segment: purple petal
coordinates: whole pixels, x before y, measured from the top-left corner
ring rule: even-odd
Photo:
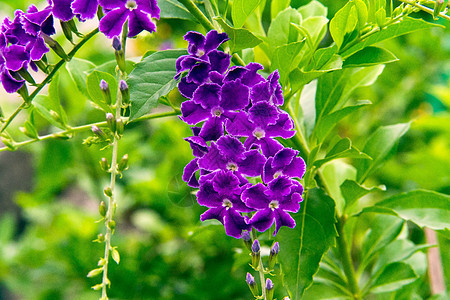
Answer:
[[[209,79],[214,83],[221,85],[223,84],[223,80],[224,76],[220,73],[216,71],[211,71],[209,74]]]
[[[216,71],[220,73],[224,73],[230,65],[231,57],[230,55],[222,51],[213,50],[207,54],[209,61],[211,65],[211,69],[212,71]]]
[[[267,187],[260,183],[257,184],[244,190],[241,197],[242,197],[243,202],[249,207],[257,209],[266,209],[271,201],[271,199],[266,195]]]
[[[280,150],[284,148],[284,146],[280,143],[274,139],[266,137],[258,140],[256,138],[254,144],[259,145],[263,154],[267,157],[273,156]]]
[[[203,84],[201,83],[205,82],[208,77],[208,74],[210,70],[210,66],[208,63],[200,62],[191,68],[190,72],[188,73],[187,80],[189,82],[194,82],[198,84]]]
[[[213,141],[210,147],[208,153],[203,156],[203,157],[199,159],[199,164],[200,168],[210,171],[214,171],[218,169],[222,169],[222,170],[226,169],[226,165],[227,161],[223,155],[221,154],[216,145]]]
[[[98,0],[75,0],[71,5],[71,7],[73,11],[73,13],[78,14],[79,14],[82,20],[92,19],[96,16],[98,5]]]
[[[282,105],[284,101],[281,86],[279,82],[280,74],[279,76],[278,70],[276,70],[272,73],[271,73],[267,79],[270,83],[271,97],[270,101],[276,105]]]
[[[248,176],[254,177],[259,176],[261,175],[264,163],[265,163],[266,159],[263,155],[256,150],[252,150],[245,152],[245,158],[243,161],[239,163],[239,172],[240,172]]]
[[[290,116],[286,113],[284,112],[280,112],[277,122],[273,125],[269,125],[266,129],[266,136],[271,137],[282,137],[285,139],[290,138],[295,135],[295,130],[291,130],[294,128],[294,123]]]
[[[193,101],[198,104],[201,104],[202,107],[206,109],[210,109],[217,106],[219,103],[219,93],[221,88],[218,84],[210,83],[205,83],[198,87],[194,94],[193,95]]]
[[[203,55],[198,55],[198,50],[203,50],[205,41],[205,36],[197,32],[191,31],[184,35],[184,39],[189,43],[188,49],[188,53],[192,55],[202,56]]]
[[[274,217],[274,213],[271,208],[267,208],[262,210],[257,211],[249,221],[249,224],[253,227],[260,232],[264,232],[265,231],[271,227],[274,221],[275,215]]]
[[[298,153],[299,152],[290,148],[285,148],[281,150],[275,155],[273,160],[271,164],[272,168],[277,169],[275,170],[281,169],[285,167],[291,163],[294,158]]]
[[[250,136],[255,128],[255,124],[249,121],[247,113],[240,111],[239,113],[234,116],[234,117],[227,120],[225,125],[227,132],[235,136]]]
[[[186,77],[183,77],[179,83],[178,86],[178,88],[181,94],[182,95],[187,98],[192,98],[193,96],[193,94],[198,87],[198,84],[191,82],[187,82],[187,81]]]
[[[28,64],[30,60],[29,54],[26,50],[25,47],[17,45],[11,45],[5,49],[3,53],[5,58],[6,63],[5,65],[7,69],[13,71],[17,71]]]
[[[128,17],[130,13],[130,11],[124,7],[109,11],[100,21],[99,30],[109,38],[113,38],[115,36],[119,36],[121,33],[123,25]]]
[[[183,173],[182,179],[190,186],[195,188],[199,186],[198,182],[195,176],[195,172],[199,170],[198,162],[198,158],[195,158],[185,166]]]
[[[272,163],[274,159],[273,157],[269,157],[266,162],[263,169],[262,178],[263,182],[267,184],[269,182],[273,179],[276,172],[276,170],[272,167]]]
[[[152,22],[147,13],[141,12],[140,10],[136,9],[130,13],[129,24],[129,31],[127,36],[129,37],[133,37],[137,35],[141,32],[145,30],[151,33],[156,31],[156,25]]]
[[[227,110],[237,110],[245,108],[249,103],[249,88],[241,83],[240,80],[233,81],[227,82],[222,86],[221,99],[221,107]]]
[[[199,136],[205,140],[206,141],[210,141],[219,139],[224,134],[223,123],[224,122],[223,118],[219,117],[210,117],[203,125],[199,134]]]
[[[224,215],[226,211],[226,208],[221,206],[222,207],[212,208],[208,209],[207,211],[200,216],[200,220],[203,221],[210,219],[216,219],[222,223],[224,223]]]
[[[201,105],[195,103],[191,100],[192,101],[184,101],[181,105],[181,107],[182,117],[180,117],[183,121],[190,125],[194,125],[201,121],[205,120],[210,116],[210,112],[209,111],[202,108]]]
[[[240,238],[243,230],[250,230],[251,226],[246,223],[243,216],[239,213],[233,209],[227,209],[224,213],[224,225],[226,234],[233,237],[238,238]]]
[[[252,106],[249,110],[249,119],[254,123],[264,128],[270,125],[276,124],[278,118],[280,113],[278,109],[274,106],[273,106],[266,102],[258,102]]]
[[[245,159],[245,153],[244,155],[245,150],[244,145],[237,138],[227,135],[228,136],[223,136],[217,140],[217,146],[221,154],[229,159],[231,159],[239,161]]]
[[[214,189],[213,184],[211,181],[206,181],[201,185],[199,190],[197,194],[197,199],[199,204],[203,206],[210,207],[222,207],[222,198],[216,190]]]
[[[290,164],[285,167],[282,173],[290,177],[296,177],[300,179],[302,178],[305,173],[306,169],[306,165],[304,161],[301,157],[295,157]]]
[[[275,209],[274,214],[276,226],[276,227],[275,231],[273,235],[274,237],[282,226],[286,226],[290,228],[294,228],[296,224],[294,219],[287,213],[285,212],[281,209]]]
[[[243,74],[241,79],[243,84],[248,85],[246,86],[252,87],[256,84],[264,80],[265,80],[264,77],[257,73],[258,70],[263,70],[263,66],[261,64],[257,63],[250,63],[245,67],[248,71]]]
[[[215,176],[213,180],[212,181],[215,192],[216,190],[219,194],[226,195],[230,195],[235,194],[240,192],[239,181],[239,180],[232,172],[228,171],[220,170]]]
[[[282,198],[279,202],[279,207],[280,209],[292,212],[298,212],[299,208],[300,210],[300,204],[298,203],[302,201],[300,194],[296,193],[291,194],[293,195],[288,195]]]
[[[0,75],[0,80],[4,88],[7,93],[14,93],[21,88],[25,81],[26,80],[19,80],[12,77],[9,71],[5,69]]]
[[[74,0],[52,0],[53,2],[53,9],[52,11],[54,16],[59,19],[65,22],[70,21],[74,16],[74,15],[71,9],[71,2]]]
[[[207,154],[207,145],[203,138],[196,136],[192,136],[194,137],[188,137],[184,139],[189,142],[191,147],[193,151],[193,155],[196,157],[202,157],[206,152]]]
[[[252,103],[265,102],[269,102],[270,97],[269,84],[267,81],[263,81],[253,86],[252,89],[250,97],[252,101]]]
[[[208,32],[206,36],[204,47],[205,54],[215,49],[217,49],[218,46],[224,42],[229,40],[229,39],[226,33],[219,33],[215,30],[211,30],[213,31]]]
[[[160,13],[160,9],[157,4],[157,1],[155,0],[136,0],[137,5],[137,9],[145,12],[150,14],[153,18],[155,18],[159,19]]]
[[[291,190],[292,182],[287,176],[279,176],[270,182],[269,181],[268,188],[270,189],[271,193],[274,197],[275,198],[279,198],[280,196],[284,196],[289,194]]]
[[[49,49],[42,38],[37,38],[30,52],[30,59],[36,61],[41,59],[45,53],[49,52]]]

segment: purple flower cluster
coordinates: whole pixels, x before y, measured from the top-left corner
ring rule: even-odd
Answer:
[[[228,235],[238,238],[252,227],[261,232],[266,231],[275,222],[275,235],[282,226],[295,227],[295,222],[288,212],[295,212],[299,211],[303,187],[295,178],[301,179],[305,171],[305,163],[295,150],[285,147],[274,138],[290,138],[295,134],[293,121],[288,114],[279,108],[284,102],[277,70],[265,78],[256,72],[264,68],[259,64],[251,63],[244,67],[238,66],[230,67],[230,55],[218,50],[219,45],[228,40],[227,34],[211,31],[205,36],[196,32],[188,32],[184,38],[189,42],[188,55],[181,56],[176,63],[177,74],[176,79],[182,77],[178,85],[181,94],[189,99],[181,104],[182,120],[190,125],[202,124],[192,127],[193,135],[187,138],[195,157],[184,169],[183,179],[192,187],[199,188],[197,195],[198,203],[209,208],[201,217],[202,221],[209,219],[217,219],[223,224]]]
[[[128,37],[133,37],[145,30],[153,32],[157,29],[150,17],[159,18],[160,9],[158,8],[156,0],[48,0],[49,5],[40,12],[33,4],[24,12],[18,9],[12,22],[8,17],[3,20],[0,30],[0,80],[7,93],[14,93],[22,87],[25,81],[20,74],[24,74],[30,66],[34,71],[38,69],[35,62],[39,61],[49,50],[45,42],[50,41],[49,36],[55,33],[53,23],[55,18],[65,22],[71,21],[75,16],[82,21],[95,18],[99,4],[103,8],[105,15],[100,21],[99,29],[109,38],[120,35],[123,25],[128,19]]]

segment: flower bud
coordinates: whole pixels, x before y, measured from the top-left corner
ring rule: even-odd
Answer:
[[[103,139],[107,138],[106,137],[105,133],[97,126],[96,125],[92,125],[91,128],[92,132],[98,136],[99,137]]]
[[[63,21],[60,21],[61,27],[63,31],[64,35],[69,42],[73,44],[73,40],[72,31],[68,23]]]
[[[18,128],[27,136],[33,139],[38,139],[38,135],[37,131],[34,126],[33,124],[28,121],[26,121],[23,127]]]
[[[64,50],[59,43],[52,38],[48,36],[48,35],[41,32],[41,36],[42,36],[45,42],[58,56],[67,61],[70,61],[70,59]]]
[[[274,286],[272,280],[269,278],[267,278],[265,287],[266,293],[266,299],[268,300],[272,300],[273,298],[274,290]]]
[[[279,243],[277,242],[275,242],[272,247],[270,252],[269,261],[269,268],[270,270],[273,269],[276,263],[276,259],[279,251]]]
[[[109,221],[107,225],[110,230],[111,228],[111,231],[114,231],[116,224],[114,220],[110,220],[112,221]]]
[[[103,268],[101,267],[102,268],[98,268],[90,271],[87,275],[87,277],[92,278],[90,277],[94,277],[102,273],[103,272]]]
[[[249,231],[243,231],[242,235],[242,239],[243,239],[245,245],[248,249],[249,251],[253,250],[251,249],[252,241],[251,236]]]
[[[246,281],[248,285],[250,290],[255,298],[256,297],[258,296],[258,288],[254,278],[250,273],[247,273],[246,277]]]
[[[27,104],[30,104],[29,95],[28,90],[26,84],[23,84],[17,92]]]
[[[107,210],[106,205],[104,201],[101,201],[100,205],[99,206],[99,212],[102,217],[105,217],[107,213]]]
[[[121,72],[125,73],[126,71],[126,66],[124,53],[120,39],[116,36],[113,38],[113,42],[112,45],[115,51],[115,55],[117,64]]]
[[[40,61],[34,61],[34,62],[39,69],[43,72],[47,74],[48,72],[48,66],[46,62],[45,63],[44,58],[46,58],[45,54]]]
[[[112,197],[112,191],[110,187],[108,186],[109,187],[105,187],[104,190],[104,194],[108,197]]]
[[[258,268],[260,259],[260,245],[258,240],[254,240],[253,244],[251,248],[252,254],[252,266],[256,269]]]
[[[442,9],[445,5],[445,1],[443,0],[436,0],[435,3],[433,14],[433,18],[434,20],[438,20],[439,15]]]
[[[125,154],[122,158],[118,165],[118,171],[121,172],[127,169],[128,169],[128,154]]]
[[[122,97],[122,103],[126,105],[128,105],[130,101],[130,95],[127,83],[123,80],[121,80],[119,86]]]
[[[72,19],[66,22],[71,31],[77,35],[78,37],[83,38],[84,36],[83,34],[78,31],[75,21]]]
[[[108,126],[112,133],[113,131],[113,134],[116,130],[116,122],[113,114],[112,113],[108,113],[106,114],[106,118],[107,124]]]
[[[111,105],[111,95],[108,83],[104,80],[102,79],[99,84],[100,88],[103,98],[104,102],[108,105]]]
[[[116,123],[116,132],[120,137],[123,134],[124,130],[124,123],[122,119],[120,118],[118,119],[117,119],[115,123]]]
[[[100,161],[100,164],[103,171],[108,171],[110,167],[110,166],[106,158],[102,158]]]
[[[24,68],[21,68],[18,72],[20,76],[24,79],[29,83],[32,84],[36,84],[35,80],[33,78],[29,72]]]
[[[14,142],[10,137],[3,135],[2,134],[1,139],[0,137],[1,141],[10,151],[15,151],[16,149],[16,145],[15,147]]]
[[[105,237],[104,234],[100,233],[99,235],[98,233],[97,239],[92,242],[96,242],[101,243],[105,241]]]

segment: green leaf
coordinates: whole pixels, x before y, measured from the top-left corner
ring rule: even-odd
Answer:
[[[132,103],[131,109],[130,120],[135,119],[149,112],[150,109],[157,106],[159,97],[166,95],[175,87],[177,83],[173,78],[176,74],[175,63],[178,57],[186,54],[186,50],[168,50],[156,52],[145,58],[137,64],[135,68],[128,77],[127,82],[129,87],[131,103]]]
[[[317,271],[323,255],[334,243],[337,235],[335,227],[335,209],[333,200],[324,194],[324,192],[318,189],[313,189],[308,191],[308,195],[305,200],[301,203],[301,208],[299,213],[293,215],[297,225],[294,229],[282,228],[277,235],[282,251],[279,252],[278,259],[281,265],[283,273],[287,275],[284,279],[290,293],[291,299],[296,300],[300,299],[305,290],[312,284],[312,278]]]
[[[342,158],[353,158],[368,159],[372,159],[364,153],[353,147],[350,138],[343,138],[327,153],[324,159],[316,160],[313,165],[318,168],[327,162],[335,159]]]
[[[340,187],[346,179],[354,180],[356,175],[356,170],[352,165],[348,164],[341,160],[336,160],[326,163],[322,168],[322,174],[325,180],[325,184],[329,192],[329,196],[333,199],[336,204],[336,210],[338,215],[341,216],[343,213],[345,205],[345,200],[341,193]]]
[[[395,215],[401,217],[402,219],[411,221],[423,227],[425,226],[437,230],[442,230],[450,227],[449,221],[450,219],[450,196],[432,191],[422,190],[418,190],[396,195],[377,203],[376,206],[393,211]]]
[[[391,151],[399,139],[406,133],[410,126],[410,123],[402,123],[393,125],[380,127],[374,133],[367,141],[365,146],[363,152],[370,156],[374,160],[360,160],[357,166],[357,181],[361,183],[372,173],[375,168],[380,167],[383,161]]]
[[[249,15],[251,15],[258,6],[261,0],[234,0],[233,2],[232,9],[232,13],[231,11],[234,27],[238,28],[243,26]]]
[[[77,58],[72,58],[72,60],[65,65],[71,77],[75,83],[80,92],[88,98],[91,97],[90,96],[87,90],[86,83],[87,76],[96,68],[96,65],[89,61]]]
[[[116,79],[112,75],[108,73],[95,70],[87,76],[87,88],[90,96],[90,100],[100,107],[104,111],[112,112],[111,108],[105,102],[100,88],[100,84],[101,80],[105,80],[108,83],[111,95],[112,103],[115,103],[117,93],[118,85]]]
[[[14,216],[11,212],[7,212],[3,213],[0,219],[0,247],[5,244],[9,242],[14,236],[14,235],[16,228],[16,220]]]
[[[289,0],[272,0],[271,3],[271,19],[273,19],[277,16],[279,12],[289,7],[291,1]]]
[[[357,12],[358,18],[358,29],[360,30],[364,28],[366,23],[368,19],[368,10],[366,4],[361,0],[353,0]]]
[[[308,17],[319,16],[327,17],[327,13],[328,11],[327,7],[322,4],[318,1],[317,0],[313,0],[306,5],[300,7],[298,10],[301,14],[303,18],[303,19],[307,19]]]
[[[341,184],[340,189],[346,203],[346,209],[348,208],[352,205],[359,199],[364,196],[374,191],[381,190],[385,190],[385,187],[377,187],[367,188],[363,186],[352,180],[345,180],[343,184]]]
[[[179,19],[190,20],[194,21],[195,19],[185,7],[179,2],[175,0],[158,0],[158,8],[159,6],[161,12],[160,14],[160,18],[163,19]]]
[[[406,285],[416,280],[418,276],[414,271],[410,265],[402,262],[395,262],[384,267],[382,271],[371,286],[370,291],[373,293],[382,293],[394,291],[398,289],[402,286]]]
[[[339,49],[343,45],[344,41],[346,41],[352,34],[358,22],[358,17],[357,10],[353,2],[348,2],[344,7],[337,12],[331,21],[329,30],[332,37]]]
[[[227,24],[225,22],[222,18],[214,18],[221,25],[223,29],[228,35],[230,39],[229,44],[230,42],[230,52],[234,53],[241,50],[249,48],[253,48],[260,44],[263,41],[254,35],[248,30],[243,28],[236,29],[231,27]]]
[[[271,71],[278,70],[280,74],[280,82],[282,86],[286,85],[288,80],[289,73],[294,69],[299,62],[298,57],[299,52],[305,44],[305,40],[277,47],[274,52],[271,67]]]
[[[111,248],[111,255],[114,261],[118,264],[120,263],[120,256],[118,251],[116,247],[112,247],[114,248]]]
[[[279,13],[276,18],[272,21],[268,30],[267,41],[273,48],[291,43],[298,42],[298,33],[297,29],[292,26],[291,23],[297,24],[301,25],[302,19],[301,14],[296,10],[290,7],[289,7]]]
[[[421,19],[417,19],[408,17],[404,17],[402,21],[388,26],[388,27],[372,35],[366,39],[362,42],[358,43],[352,47],[342,53],[342,57],[347,57],[355,53],[364,48],[382,41],[396,37],[419,30],[426,29],[434,27],[442,27],[442,25],[435,24],[426,22]]]
[[[370,66],[380,64],[384,64],[397,61],[399,59],[389,51],[385,49],[376,47],[366,47],[345,59],[343,66],[344,68],[355,67],[359,67]]]
[[[383,215],[376,214],[370,221],[371,226],[370,227],[368,234],[366,234],[365,238],[362,244],[362,256],[360,268],[367,266],[368,264],[380,249],[381,249],[393,241],[399,235],[403,228],[404,222],[403,220],[395,216]]]
[[[331,131],[336,125],[340,120],[354,112],[358,111],[358,110],[371,104],[367,99],[366,101],[359,101],[357,105],[349,106],[345,107],[326,116],[319,121],[314,129],[314,133],[317,138],[318,143],[322,143]]]
[[[115,59],[113,60],[111,60],[96,67],[95,70],[108,73],[112,75],[117,78],[118,76],[118,72],[116,71],[117,67],[117,63]],[[134,68],[136,64],[136,63],[130,60],[126,60],[126,68],[127,74],[131,73],[131,72]]]

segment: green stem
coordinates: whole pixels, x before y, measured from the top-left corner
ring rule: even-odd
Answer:
[[[294,115],[290,106],[286,106],[286,110],[288,113],[292,118],[293,119],[296,130],[296,134],[292,138],[292,140],[298,151],[299,149],[300,153],[300,154],[304,159],[306,162],[310,153],[310,152],[306,139]]]
[[[17,148],[28,145],[34,143],[38,141],[43,141],[52,139],[56,139],[72,135],[78,133],[91,130],[91,126],[95,125],[99,127],[103,127],[107,126],[107,121],[97,122],[70,128],[66,130],[38,137],[37,139],[32,139],[21,142],[15,143],[13,145]],[[179,115],[180,111],[178,109],[173,111],[160,113],[150,114],[140,117],[129,122],[129,123],[133,123],[145,120],[161,118],[171,116]],[[9,150],[7,146],[0,148],[0,152],[4,151]]]
[[[262,292],[262,296],[264,300],[267,300],[265,285],[265,278],[263,265],[262,261],[262,257],[260,255],[259,262],[259,268],[258,268],[261,284]]]
[[[347,246],[347,243],[344,231],[344,224],[345,222],[343,218],[338,218],[338,221],[336,225],[338,234],[337,241],[339,251],[341,256],[341,260],[343,264],[344,270],[345,275],[346,275],[349,288],[352,294],[354,299],[357,300],[361,299],[361,296],[354,269],[351,257],[350,252]]]
[[[199,8],[194,4],[192,0],[179,0],[186,8],[199,22],[207,31],[213,30],[215,29],[213,25],[207,18]]]
[[[57,72],[64,64],[67,60],[61,59],[54,67],[53,69],[28,97],[15,111],[5,122],[0,130],[0,134],[7,128],[14,118],[18,115],[20,111],[29,106],[26,104],[31,102],[38,94],[46,84],[50,82]],[[88,34],[77,44],[74,47],[68,54],[69,60],[72,59],[79,49],[92,37],[99,32],[98,27]]]
[[[433,9],[427,7],[413,1],[407,0],[400,0],[400,1],[413,6],[420,9],[421,10],[433,15],[434,11]],[[447,15],[441,12],[437,15],[447,20],[450,20],[450,16]]]

